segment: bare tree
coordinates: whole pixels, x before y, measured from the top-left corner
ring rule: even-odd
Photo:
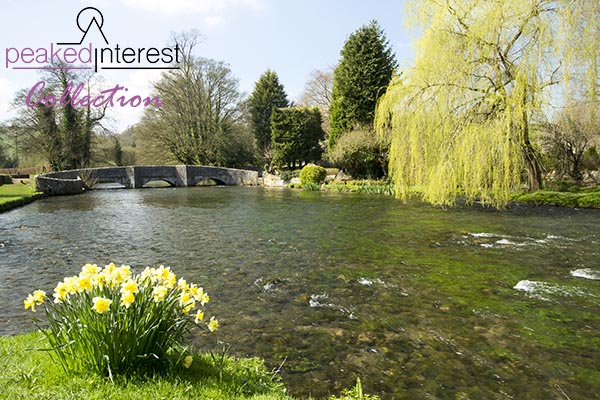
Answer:
[[[200,40],[198,33],[192,32],[173,36],[183,58],[178,68],[163,73],[161,79],[154,84],[154,91],[163,101],[163,105],[156,109],[147,108],[139,129],[152,134],[141,136],[146,139],[154,139],[180,162],[187,164],[211,164],[224,163],[222,157],[225,152],[223,148],[224,138],[229,138],[232,147],[240,133],[239,126],[242,122],[242,107],[243,98],[238,89],[238,79],[234,77],[228,65],[222,62],[194,56],[193,50]]]
[[[334,68],[330,67],[324,70],[319,70],[319,69],[312,71],[309,81],[305,84],[305,88],[300,99],[300,105],[307,107],[318,107],[321,113],[323,120],[323,129],[328,132],[329,128],[329,110],[332,100],[333,80]]]
[[[581,180],[582,176],[583,161],[586,153],[595,138],[600,137],[600,122],[597,118],[591,119],[589,115],[598,115],[593,112],[596,108],[581,104],[564,109],[562,113],[558,115],[555,121],[542,124],[542,128],[545,148],[551,159],[551,166],[559,175],[567,175],[577,181]]]

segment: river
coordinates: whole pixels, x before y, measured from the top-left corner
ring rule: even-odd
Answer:
[[[129,263],[136,272],[147,266],[170,265],[177,274],[206,288],[211,296],[209,313],[217,315],[222,326],[216,335],[193,337],[196,347],[217,352],[225,345],[231,355],[263,357],[271,368],[281,367],[281,374],[292,395],[321,397],[353,385],[360,376],[365,390],[386,399],[593,399],[600,391],[600,211],[551,208],[515,207],[501,212],[476,206],[441,209],[418,203],[405,204],[384,196],[228,187],[94,191],[73,197],[51,197],[0,215],[0,334],[9,335],[32,330],[31,315],[22,308],[24,297],[35,289],[50,291],[64,276],[76,274],[84,263]]]

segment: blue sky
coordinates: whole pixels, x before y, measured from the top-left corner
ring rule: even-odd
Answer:
[[[268,68],[276,70],[291,100],[298,100],[311,71],[335,65],[339,58],[339,52],[349,34],[375,18],[384,29],[401,65],[408,65],[413,57],[412,40],[406,27],[402,0],[196,0],[92,0],[84,1],[4,0],[0,20],[0,122],[14,114],[8,106],[16,90],[31,87],[40,79],[36,71],[13,70],[5,68],[5,49],[9,47],[49,47],[50,43],[79,40],[81,34],[76,25],[76,15],[84,7],[93,6],[99,9],[104,17],[103,31],[111,45],[118,43],[122,46],[165,46],[172,32],[180,32],[195,29],[205,38],[196,48],[195,55],[226,61],[240,81],[240,90],[250,93],[256,80]],[[159,71],[138,70],[134,71],[101,71],[106,86],[118,84],[128,87],[130,94],[149,95],[151,81],[158,78]],[[111,126],[116,132],[137,121],[141,114],[141,109],[112,109]],[[95,44],[101,45],[101,35],[91,35]]]

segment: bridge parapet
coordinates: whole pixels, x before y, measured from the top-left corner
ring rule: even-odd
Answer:
[[[222,185],[258,185],[258,172],[256,171],[206,166],[177,165],[179,166],[138,166],[116,167],[88,168],[83,169],[53,172],[36,176],[36,190],[51,195],[82,193],[84,187],[91,188],[94,184],[109,183],[118,183],[127,188],[141,188],[149,182],[159,180],[167,182],[172,186],[179,187],[194,186],[206,179],[211,179]]]

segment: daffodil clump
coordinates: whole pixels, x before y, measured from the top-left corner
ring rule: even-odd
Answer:
[[[176,277],[169,267],[147,268],[135,276],[128,265],[117,267],[113,262],[102,268],[94,264],[86,264],[78,275],[66,278],[56,286],[51,297],[41,290],[36,290],[24,300],[24,307],[34,312],[39,305],[44,308],[49,328],[43,330],[63,367],[68,370],[93,370],[103,374],[143,372],[170,367],[180,364],[187,368],[192,362],[192,357],[186,354],[183,344],[184,335],[194,323],[210,332],[217,330],[220,324],[214,316],[206,321],[204,307],[211,300],[203,288]]]

